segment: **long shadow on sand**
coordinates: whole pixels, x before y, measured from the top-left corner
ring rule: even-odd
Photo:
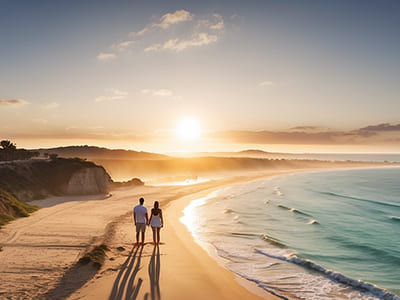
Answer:
[[[83,285],[94,277],[98,270],[90,264],[82,265],[79,263],[77,263],[65,273],[58,284],[52,289],[47,292],[44,296],[44,298],[49,300],[56,299],[65,299],[69,297],[75,291],[83,286]]]
[[[148,270],[150,281],[150,292],[151,300],[159,300],[161,299],[159,282],[160,272],[160,255],[159,246],[155,244],[151,258],[149,263]],[[148,294],[145,295],[148,296]]]
[[[141,287],[143,280],[139,277],[135,286],[135,282],[136,276],[140,269],[140,264],[143,250],[143,246],[135,246],[131,250],[126,260],[122,266],[120,271],[115,279],[111,293],[108,300],[132,300],[136,299],[139,291]]]

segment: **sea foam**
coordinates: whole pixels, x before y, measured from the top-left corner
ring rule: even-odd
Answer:
[[[321,274],[335,281],[352,287],[362,291],[365,291],[381,299],[388,300],[400,300],[400,297],[396,295],[374,285],[366,282],[348,277],[340,273],[329,270],[309,260],[299,258],[299,257],[293,255],[289,256],[291,257],[285,256],[274,255],[258,249],[254,250],[263,255],[276,259],[296,264],[308,269],[319,272]]]

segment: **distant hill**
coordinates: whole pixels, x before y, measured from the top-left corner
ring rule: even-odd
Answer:
[[[400,153],[299,153],[271,152],[255,149],[249,149],[236,152],[203,152],[180,154],[181,153],[171,154],[175,157],[229,157],[246,158],[279,159],[285,159],[314,160],[337,161],[352,161],[375,162],[400,162]]]
[[[264,156],[273,154],[277,154],[279,153],[274,153],[261,150],[253,149],[247,149],[249,150],[244,150],[237,152],[240,155],[257,155]]]
[[[52,148],[34,150],[39,152],[42,156],[46,153],[51,154],[58,154],[58,156],[66,158],[73,158],[77,157],[81,158],[85,158],[89,160],[102,159],[111,159],[134,160],[162,160],[170,158],[165,155],[141,151],[125,150],[120,149],[116,150],[106,148],[84,145],[86,146],[72,146]]]
[[[289,155],[291,154],[273,152],[269,152],[261,150],[253,149],[247,149],[249,150],[245,150],[234,152],[198,152],[196,153],[178,154],[172,156],[181,157],[241,157],[262,158],[274,158],[278,156]]]

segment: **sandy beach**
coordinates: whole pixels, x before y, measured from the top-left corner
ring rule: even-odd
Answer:
[[[262,177],[291,172],[291,169],[247,176],[226,178],[188,186],[139,187],[120,189],[112,192],[112,196],[56,197],[34,202],[44,207],[28,218],[20,219],[8,225],[0,231],[0,245],[3,249],[0,253],[0,297],[6,299],[148,299],[202,299],[211,298],[232,299],[243,297],[250,299],[275,299],[265,293],[256,296],[257,288],[218,265],[194,239],[179,219],[182,214],[182,209],[194,199],[205,196],[213,190]],[[141,196],[145,198],[145,205],[150,208],[156,199],[164,210],[166,224],[161,233],[162,244],[158,247],[153,247],[151,231],[147,230],[145,247],[134,247],[134,233],[131,210]],[[80,266],[77,262],[90,246],[106,243],[110,248],[104,265],[98,272],[92,265]],[[252,291],[247,290],[243,285],[247,285]]]
[[[186,228],[179,220],[182,215],[183,208],[193,200],[207,195],[212,189],[208,188],[202,191],[193,193],[169,203],[164,211],[167,225],[162,230],[162,244],[157,248],[150,242],[152,238],[150,228],[146,231],[146,243],[144,247],[132,245],[133,236],[131,216],[126,216],[117,226],[115,235],[110,244],[112,251],[113,260],[108,260],[99,275],[69,297],[68,299],[187,299],[238,299],[244,297],[251,299],[278,299],[263,292],[248,282],[239,278],[216,263],[201,246],[194,242],[193,238]],[[125,247],[124,251],[118,251],[117,247]],[[244,283],[252,292],[243,287]],[[260,295],[253,294],[258,291]]]
[[[230,186],[269,176],[292,173],[307,170],[276,170],[244,176],[228,177],[192,185],[180,186],[148,186],[117,189],[107,196],[65,197],[56,197],[33,202],[44,207],[28,218],[20,219],[8,225],[0,231],[0,245],[3,249],[0,253],[0,297],[6,299],[188,299],[237,299],[245,297],[249,299],[278,299],[254,284],[237,276],[221,266],[194,239],[186,227],[179,220],[183,215],[182,210],[193,200],[204,197],[213,191]],[[139,197],[145,197],[145,206],[150,208],[157,199],[164,211],[165,225],[161,232],[161,246],[155,247],[152,243],[151,228],[147,229],[145,247],[135,247],[135,233],[132,224],[132,209],[138,202]],[[80,257],[94,245],[105,244],[109,247],[105,263],[99,271],[90,265],[81,265],[77,263]]]

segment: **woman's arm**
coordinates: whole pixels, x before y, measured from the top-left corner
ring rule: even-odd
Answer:
[[[162,216],[162,211],[160,208],[160,216],[162,228],[164,226],[163,215]]]

